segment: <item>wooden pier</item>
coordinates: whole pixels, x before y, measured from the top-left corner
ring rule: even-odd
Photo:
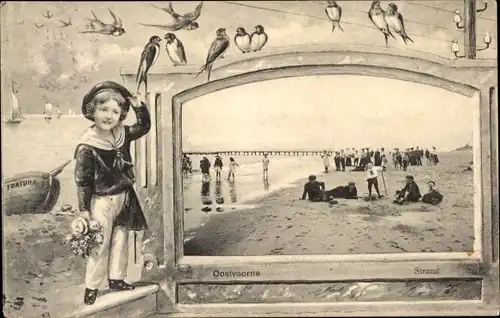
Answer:
[[[217,155],[222,156],[262,156],[267,153],[270,156],[318,156],[324,153],[324,150],[227,150],[225,151],[197,151],[199,152],[190,151],[182,152],[189,156],[213,156]],[[331,155],[332,155],[332,152],[327,152]]]

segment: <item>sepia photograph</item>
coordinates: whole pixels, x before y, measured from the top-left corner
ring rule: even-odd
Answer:
[[[2,258],[3,316],[16,318],[103,317],[228,317],[498,315],[500,282],[498,159],[498,83],[497,2],[493,0],[405,1],[356,0],[332,1],[0,1],[0,76],[2,207]]]
[[[477,186],[477,160],[479,152],[478,136],[479,102],[477,95],[471,98],[424,85],[390,79],[347,75],[289,78],[244,85],[210,94],[185,103],[182,108],[184,226],[186,255],[226,255],[330,254],[414,252],[463,252],[474,251],[475,190]]]

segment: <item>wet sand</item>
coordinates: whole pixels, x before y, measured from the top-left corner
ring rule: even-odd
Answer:
[[[302,194],[304,179],[296,183],[294,187],[275,192],[262,199],[248,202],[258,207],[212,217],[185,245],[185,255],[233,256],[238,255],[244,256],[283,254],[345,254],[368,253],[429,252],[454,252],[473,251],[473,176],[471,172],[464,172],[455,165],[410,167],[408,172],[390,169],[384,174],[388,196],[377,201],[367,202],[361,199],[355,200],[338,199],[338,204],[332,205],[325,202],[312,202],[299,200]],[[392,204],[395,191],[402,188],[407,174],[413,175],[423,194],[427,192],[426,181],[433,180],[437,183],[437,188],[444,196],[444,201],[437,206],[420,203],[414,203],[402,206]],[[359,196],[368,195],[364,172],[334,172],[318,175],[318,179],[325,182],[328,190],[355,180]],[[379,179],[380,191],[385,195],[383,182]]]

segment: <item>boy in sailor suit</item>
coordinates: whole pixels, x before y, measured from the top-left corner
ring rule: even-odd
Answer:
[[[75,179],[80,210],[88,218],[99,221],[103,228],[104,241],[88,259],[86,269],[84,302],[89,305],[95,302],[99,286],[108,277],[110,290],[131,290],[135,288],[124,281],[127,272],[128,250],[128,230],[141,231],[147,229],[146,220],[133,187],[135,179],[130,152],[130,143],[148,133],[150,129],[150,116],[146,106],[137,96],[133,96],[126,88],[116,82],[103,82],[94,86],[83,99],[82,110],[83,116],[95,123],[85,130],[78,142],[75,152]],[[126,117],[131,105],[137,117],[137,123],[131,126],[126,126],[121,123]]]

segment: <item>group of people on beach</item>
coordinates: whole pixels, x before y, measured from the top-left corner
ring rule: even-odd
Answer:
[[[212,164],[208,158],[205,155],[200,161],[200,168],[202,175],[202,182],[209,182],[211,179],[211,170]],[[222,158],[217,154],[214,161],[213,166],[216,176],[216,181],[221,181],[221,175],[222,169],[224,165]],[[239,165],[232,156],[229,159],[228,172],[227,181],[234,181],[236,169]],[[187,154],[183,154],[183,165],[182,169],[185,177],[192,172],[192,164],[191,160]],[[267,152],[261,161],[263,166],[263,175],[264,179],[268,179],[268,170],[270,161]]]
[[[349,199],[359,199],[355,182],[351,181],[345,186],[339,186],[327,191],[324,182],[318,181],[316,175],[310,175],[309,180],[304,186],[303,192],[301,200],[308,199],[313,202],[328,202],[331,204],[339,203],[334,199],[338,198]],[[396,191],[396,197],[393,203],[401,205],[405,204],[419,202],[422,198],[421,202],[436,205],[443,201],[443,195],[435,189],[435,182],[430,180],[427,184],[429,188],[427,193],[422,196],[419,188],[412,175],[407,175],[405,185],[401,190]],[[384,197],[379,193],[377,171],[370,162],[367,172],[367,179],[369,190],[369,194],[366,200],[373,200],[371,187],[374,186],[379,199]]]
[[[346,148],[333,152],[329,152],[325,150],[321,156],[323,160],[324,168],[327,174],[330,170],[330,159],[333,153],[333,159],[336,171],[346,171],[346,167],[354,167],[353,171],[365,171],[367,166],[370,162],[376,166],[381,166],[384,172],[387,168],[388,158],[390,155],[395,169],[400,169],[407,171],[408,166],[422,166],[422,160],[425,155],[428,165],[435,165],[439,163],[436,147],[424,150],[417,147],[406,148],[405,152],[397,148],[387,154],[384,148],[378,148],[374,150],[370,148],[362,148],[358,150],[354,148]]]
[[[334,160],[336,171],[346,171],[346,166],[355,166],[351,171],[364,171],[366,175],[365,179],[367,183],[368,191],[368,195],[367,200],[379,199],[385,197],[380,193],[379,184],[379,175],[386,186],[383,172],[387,170],[388,157],[391,155],[395,170],[401,169],[407,171],[408,166],[423,166],[423,157],[427,158],[427,165],[435,165],[439,163],[436,147],[432,146],[432,150],[424,150],[419,147],[412,147],[402,151],[398,148],[394,148],[394,150],[387,155],[383,147],[378,149],[363,148],[359,151],[354,148],[348,148],[333,152],[335,153]],[[332,203],[335,198],[354,199],[358,199],[357,190],[354,182],[349,182],[347,186],[339,186],[330,190],[326,190],[324,182],[317,181],[316,176],[311,175],[308,182],[304,185],[304,189],[302,199],[305,199],[307,195],[311,201],[326,201]],[[420,190],[412,175],[407,175],[405,186],[400,190],[396,191],[395,204],[404,204],[414,202],[418,202],[421,198],[423,203],[437,204],[441,202],[443,198],[442,194],[435,190],[435,181],[428,181],[429,191],[422,197]],[[321,156],[324,164],[325,173],[329,173],[330,163],[330,153],[325,150]],[[375,189],[377,196],[372,196],[372,189]]]

